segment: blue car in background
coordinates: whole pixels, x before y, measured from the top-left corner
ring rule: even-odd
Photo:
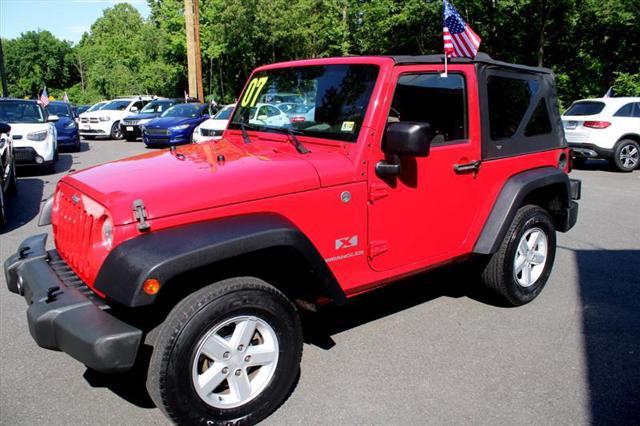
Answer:
[[[208,104],[194,103],[176,104],[167,110],[160,116],[143,125],[143,142],[148,146],[166,146],[191,143],[194,129],[201,123],[209,118]]]
[[[151,120],[160,116],[171,107],[177,104],[185,102],[184,98],[168,99],[155,99],[146,105],[138,113],[126,117],[121,121],[120,125],[122,133],[127,141],[133,141],[142,136],[142,127],[151,121]]]
[[[77,116],[73,111],[71,104],[61,101],[51,101],[46,108],[49,115],[55,115],[59,117],[59,120],[54,123],[57,131],[57,144],[58,148],[66,148],[72,151],[76,152],[80,151],[81,146],[79,132],[76,120]]]

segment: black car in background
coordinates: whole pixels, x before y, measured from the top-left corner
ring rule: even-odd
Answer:
[[[10,133],[11,128],[9,124],[0,121],[0,230],[4,227],[7,219],[6,212],[5,196],[15,194],[17,190],[17,183],[15,163],[12,140]]]
[[[138,138],[142,137],[142,126],[143,126],[154,118],[158,117],[168,109],[174,105],[186,102],[183,98],[176,98],[172,99],[156,99],[148,103],[141,111],[136,114],[125,117],[120,123],[122,133],[127,141],[134,141]]]

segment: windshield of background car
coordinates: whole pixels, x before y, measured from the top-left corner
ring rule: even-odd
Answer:
[[[257,72],[252,77],[239,101],[229,127],[233,129],[239,129],[241,123],[250,129],[269,131],[274,131],[290,129],[302,135],[352,142],[356,140],[360,130],[378,74],[378,67],[373,65],[324,65],[275,69]],[[277,106],[282,103],[296,103],[301,110],[307,109],[307,114],[294,120]]]
[[[90,112],[102,109],[108,102],[100,102],[95,104],[85,111],[86,112]]]
[[[42,109],[36,102],[12,101],[2,101],[0,104],[0,121],[10,123],[45,123],[44,114]]]
[[[564,115],[571,116],[582,116],[595,115],[599,113],[604,109],[605,105],[603,102],[579,102],[573,104],[565,113]]]
[[[116,110],[121,111],[125,110],[130,103],[130,102],[131,101],[128,100],[124,101],[112,101],[108,103],[103,107],[102,106],[101,110]]]
[[[68,104],[67,104],[50,103],[47,107],[49,114],[60,116],[72,117],[72,113],[70,108]]]
[[[225,107],[213,117],[214,119],[219,120],[228,120],[234,108],[232,107]]]
[[[156,100],[149,103],[139,112],[142,113],[160,113],[165,111],[176,103],[173,101],[165,101],[167,100],[160,101]]]
[[[178,117],[195,118],[201,116],[201,105],[197,104],[179,104],[175,105],[164,112],[160,117]]]

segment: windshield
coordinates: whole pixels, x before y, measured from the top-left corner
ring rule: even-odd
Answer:
[[[274,131],[290,129],[304,135],[352,142],[356,140],[361,127],[378,73],[378,68],[373,65],[327,65],[277,69],[257,72],[253,75],[244,92],[232,118],[230,128],[239,129],[241,124],[259,130]],[[307,111],[301,119],[291,120],[287,112],[297,108]],[[279,104],[287,104],[285,108],[279,108]],[[292,108],[291,103],[298,104]]]
[[[43,109],[35,102],[20,101],[2,101],[0,104],[0,121],[10,123],[45,123]]]
[[[49,114],[54,114],[52,115],[71,117],[72,113],[70,108],[68,104],[64,103],[50,103],[47,107]]]
[[[116,100],[114,101],[109,102],[103,107],[99,109],[104,110],[117,110],[121,111],[126,110],[127,106],[132,102],[128,100]]]
[[[148,113],[160,113],[165,111],[177,102],[170,100],[157,100],[149,103],[140,111],[141,114]]]
[[[170,108],[163,113],[160,117],[184,117],[195,118],[200,116],[201,106],[200,104],[179,104]]]
[[[102,101],[95,104],[85,111],[86,112],[90,112],[99,110],[103,108],[108,102],[106,101]]]
[[[228,120],[234,108],[233,106],[229,106],[225,107],[213,117],[214,119],[221,120]]]
[[[603,102],[579,102],[574,104],[566,111],[564,115],[571,116],[580,116],[595,115],[601,112],[605,105]]]

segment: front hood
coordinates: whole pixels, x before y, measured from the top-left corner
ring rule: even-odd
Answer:
[[[13,136],[21,135],[24,139],[28,133],[50,129],[51,125],[50,123],[9,123],[11,130],[10,134]]]
[[[115,224],[119,225],[133,222],[132,204],[138,198],[143,201],[150,219],[220,206],[314,189],[320,186],[319,178],[315,168],[308,162],[285,150],[280,151],[271,147],[235,144],[225,140],[215,142],[179,147],[173,152],[169,150],[158,151],[105,164],[67,175],[62,180],[104,205],[110,212]],[[217,161],[220,155],[224,156],[224,161]]]
[[[159,117],[146,124],[145,127],[150,128],[161,128],[163,129],[180,125],[185,124],[191,124],[198,120],[194,118],[182,117]]]
[[[153,119],[159,116],[159,114],[157,113],[147,113],[143,114],[140,114],[130,115],[126,117],[125,116],[125,120],[136,120],[149,119]]]
[[[71,122],[75,122],[74,120],[68,117],[64,116],[60,116],[58,122],[57,120],[54,124],[58,132],[62,132],[66,130],[72,130],[70,129],[65,129],[65,125],[66,126]]]
[[[208,119],[201,124],[200,127],[201,128],[213,130],[225,130],[227,126],[228,122],[228,120],[224,120]]]

